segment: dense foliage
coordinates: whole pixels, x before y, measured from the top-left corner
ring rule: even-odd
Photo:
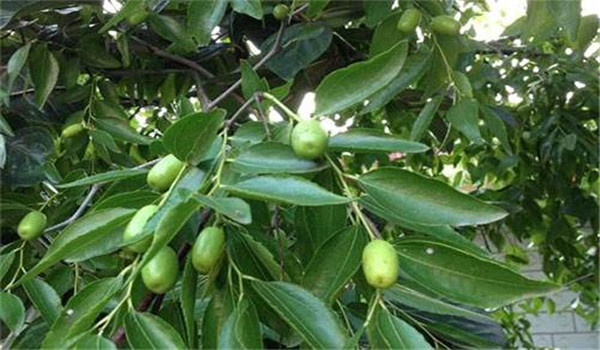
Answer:
[[[0,166],[2,178],[0,272],[0,315],[3,347],[20,348],[366,348],[532,347],[524,314],[554,308],[551,293],[567,287],[580,295],[572,307],[591,324],[598,323],[598,186],[598,58],[589,48],[598,31],[598,17],[581,15],[581,1],[528,1],[527,11],[494,42],[476,41],[472,22],[489,10],[485,1],[390,0],[370,1],[170,0],[2,1],[1,6]],[[539,252],[548,281],[532,280],[517,272],[528,260],[527,245]],[[312,95],[315,107],[310,116],[295,111],[310,105]],[[471,242],[483,239],[485,248]]]

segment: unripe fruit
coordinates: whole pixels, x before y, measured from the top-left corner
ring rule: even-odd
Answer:
[[[216,264],[223,253],[225,246],[225,235],[222,229],[218,227],[207,227],[200,233],[193,246],[192,251],[192,264],[197,271],[204,274],[208,273]]]
[[[159,191],[163,191],[168,189],[176,178],[178,174],[184,166],[186,164],[177,159],[173,154],[169,154],[152,167],[147,176],[147,182],[149,186]]]
[[[23,217],[19,223],[17,231],[20,237],[25,240],[29,240],[34,239],[40,236],[43,232],[46,226],[47,220],[46,215],[39,211],[32,211]]]
[[[123,237],[125,241],[130,240],[139,235],[143,232],[144,227],[152,215],[160,208],[156,205],[148,205],[143,207],[137,211],[129,222],[125,229]],[[130,250],[139,253],[145,252],[150,246],[152,242],[153,236],[151,235],[141,240],[126,247]]]
[[[454,36],[458,35],[460,32],[460,23],[450,16],[444,15],[435,17],[431,20],[430,27],[435,33],[443,35]]]
[[[294,151],[299,157],[307,159],[314,159],[322,155],[327,148],[328,136],[326,132],[317,120],[306,120],[298,123],[294,128],[291,135],[291,144]]]
[[[277,4],[273,9],[272,15],[273,13],[273,15],[276,19],[281,20],[285,18],[289,15],[290,10],[288,6],[284,4]]]
[[[146,10],[141,10],[143,11],[136,12],[128,17],[127,18],[127,23],[132,27],[137,25],[145,21],[149,14]]]
[[[62,130],[61,135],[62,138],[69,138],[75,136],[79,134],[85,129],[83,125],[79,123],[75,123],[77,124],[72,124],[67,126]]]
[[[398,20],[397,28],[400,32],[405,33],[411,33],[415,30],[419,23],[421,19],[421,13],[419,10],[410,8],[404,11],[399,21]]]
[[[142,269],[141,275],[145,286],[151,291],[157,294],[164,294],[172,288],[177,280],[178,274],[178,259],[176,253],[168,246],[158,252]]]
[[[367,281],[373,287],[381,289],[389,288],[395,284],[399,273],[399,267],[397,254],[393,246],[385,240],[374,240],[367,244],[363,250],[362,259],[362,268]]]

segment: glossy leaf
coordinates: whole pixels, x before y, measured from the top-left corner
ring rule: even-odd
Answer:
[[[216,349],[218,345],[218,339],[224,324],[234,309],[234,302],[232,299],[231,291],[227,289],[217,289],[213,294],[202,316],[202,349]]]
[[[247,298],[243,298],[237,305],[234,311],[232,312],[223,325],[219,335],[218,345],[217,349],[262,349],[263,347],[260,322],[255,308]]]
[[[484,308],[490,308],[502,306],[525,298],[542,295],[556,290],[558,286],[550,282],[530,280],[503,266],[488,259],[484,259],[456,249],[442,243],[425,240],[405,239],[397,243],[397,250],[402,274],[406,275],[420,284],[450,300]]]
[[[197,339],[196,322],[194,318],[198,275],[192,264],[191,258],[191,254],[188,254],[184,268],[182,280],[180,300],[184,323],[185,325],[187,342],[190,348],[197,348]]]
[[[0,281],[4,277],[9,270],[14,260],[15,256],[15,251],[10,251],[10,252],[0,255]]]
[[[304,173],[316,171],[323,169],[325,165],[314,161],[305,159],[298,157],[290,146],[276,142],[264,142],[252,146],[241,152],[232,162],[233,169],[239,172],[251,174],[272,173]]]
[[[390,49],[394,44],[406,39],[406,35],[397,29],[397,25],[402,13],[401,11],[396,11],[394,12],[388,11],[387,15],[379,25],[375,29],[373,33],[369,47],[369,56],[373,57]],[[384,7],[387,0],[378,1],[383,4],[374,5],[372,4],[367,7]],[[372,17],[368,12],[366,15]],[[367,26],[368,24],[369,18],[367,18]],[[367,6],[365,5],[365,11]]]
[[[369,324],[366,330],[370,345],[374,348],[379,349],[432,349],[431,345],[427,342],[421,333],[404,321],[393,315],[386,309],[377,306],[372,320]]]
[[[53,288],[43,280],[38,278],[34,278],[23,283],[23,286],[29,298],[35,307],[40,313],[48,325],[53,323],[59,315],[62,309],[62,304],[59,296]]]
[[[260,78],[260,76],[256,73],[251,65],[245,60],[240,61],[240,65],[242,84],[242,90],[243,94],[246,99],[250,99],[257,92],[263,92],[268,91],[268,84]]]
[[[29,70],[31,79],[35,87],[35,101],[38,106],[43,106],[57,83],[59,71],[59,65],[56,59],[46,46],[38,45],[33,48],[30,53],[28,58],[29,64]]]
[[[252,221],[250,207],[246,202],[241,199],[233,197],[208,197],[201,195],[195,195],[193,198],[200,203],[242,224],[250,224]]]
[[[481,142],[481,137],[479,129],[479,117],[478,119],[479,105],[476,99],[462,99],[448,110],[446,114],[447,119],[452,123],[452,126],[456,128],[470,140],[477,143]]]
[[[111,299],[120,289],[122,285],[122,279],[119,277],[98,280],[87,285],[68,301],[61,313],[52,326],[44,340],[43,345],[44,348],[67,348],[77,340],[76,336],[84,333],[88,331],[104,308]]]
[[[125,328],[127,337],[127,341],[130,346],[135,349],[185,349],[187,347],[181,337],[171,325],[159,317],[149,313],[144,313],[133,311],[126,316],[125,321]]]
[[[95,119],[95,123],[99,129],[104,130],[116,139],[123,141],[130,142],[136,144],[146,145],[151,143],[153,139],[149,137],[140,134],[130,126],[129,122],[120,118],[114,117],[107,117],[105,118],[99,118]]]
[[[453,225],[457,226],[483,224],[499,220],[508,214],[500,208],[491,205],[456,190],[444,183],[403,169],[387,167],[376,170],[363,175],[358,179],[366,193],[373,197],[380,205],[396,212],[398,217],[410,223],[415,223],[425,225]]]
[[[269,282],[253,281],[251,284],[253,288],[268,305],[296,331],[310,347],[317,349],[338,349],[343,347],[347,341],[347,337],[336,316],[331,309],[326,306],[322,301],[312,294],[304,289],[296,285],[284,282]]]
[[[263,11],[262,6],[260,0],[231,0],[230,2],[232,7],[235,12],[242,13],[252,17],[260,20],[263,16]]]
[[[331,304],[338,293],[354,275],[360,266],[362,253],[363,249],[367,242],[367,236],[365,231],[358,227],[351,227],[339,231],[322,245],[317,251],[306,268],[303,283],[306,288],[318,297],[330,304]]]
[[[18,332],[22,326],[25,320],[25,309],[23,304],[21,300],[15,295],[10,293],[4,292],[0,292],[0,320],[13,332]]]
[[[12,87],[13,83],[20,73],[27,60],[29,53],[31,45],[30,43],[27,43],[12,54],[8,62],[6,67],[6,71],[8,76],[8,85],[9,89]]]
[[[236,264],[244,274],[265,280],[270,280],[279,279],[282,275],[280,267],[273,255],[264,245],[256,240],[246,232],[244,230],[231,228],[227,230],[229,256],[234,260]]]
[[[315,102],[316,106],[315,116],[333,114],[363,101],[392,81],[399,73],[403,65],[407,55],[407,45],[406,41],[402,41],[390,49],[378,55],[367,61],[356,63],[344,68],[339,69],[328,75],[319,85],[316,90]]]
[[[115,344],[110,340],[102,336],[95,334],[90,333],[83,336],[73,345],[72,349],[75,350],[116,350],[117,348]]]
[[[228,1],[218,0],[208,0],[204,1],[193,1],[188,4],[187,19],[187,25],[188,31],[196,40],[199,45],[205,46],[210,42],[212,30],[217,26],[223,17],[227,8]]]
[[[427,151],[429,147],[421,143],[405,140],[389,134],[373,129],[356,128],[344,133],[338,134],[329,139],[328,149],[347,151],[360,152],[386,152],[420,153]]]
[[[259,176],[244,180],[232,185],[222,185],[225,190],[244,197],[307,206],[314,206],[340,204],[349,202],[350,200],[344,197],[334,194],[311,182],[300,177],[288,176]]]
[[[132,192],[126,192],[114,195],[107,198],[102,199],[94,206],[93,210],[98,210],[117,207],[124,208],[140,209],[142,207],[146,205],[154,203],[158,197],[157,193],[152,191],[134,191]]]
[[[84,260],[111,252],[119,248],[122,243],[122,230],[129,219],[135,212],[133,209],[113,208],[93,212],[79,219],[62,231],[53,241],[43,258],[20,279],[21,282],[34,277],[59,261],[65,259],[71,262],[76,262]]]
[[[118,170],[109,171],[86,177],[72,182],[61,184],[56,185],[56,187],[61,188],[67,188],[81,186],[85,186],[98,183],[102,183],[124,179],[145,173],[149,170],[146,169],[124,169]]]
[[[223,109],[219,109],[206,113],[198,113],[187,116],[179,120],[168,128],[163,137],[163,144],[167,150],[181,160],[193,165],[198,164],[203,158],[210,148],[217,136],[217,132],[221,126],[226,113]]]

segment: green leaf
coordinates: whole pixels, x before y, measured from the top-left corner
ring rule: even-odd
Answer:
[[[110,134],[104,131],[96,129],[97,130],[89,130],[88,133],[96,144],[101,145],[105,147],[111,151],[117,153],[121,152],[114,139]]]
[[[393,135],[387,134],[379,130],[362,128],[357,128],[334,136],[329,140],[328,149],[358,152],[386,152],[420,153],[429,150],[429,147],[421,143],[405,140]]]
[[[221,185],[225,190],[243,197],[292,204],[307,206],[314,206],[340,204],[349,202],[351,199],[334,194],[311,182],[300,177],[290,176],[259,176],[244,180],[232,185]]]
[[[41,260],[23,276],[20,280],[22,282],[34,277],[59,261],[64,259],[70,262],[76,262],[109,253],[119,248],[122,244],[122,230],[129,219],[136,211],[132,209],[115,208],[111,209],[98,210],[84,216],[70,225],[59,234],[54,240]]]
[[[46,323],[51,325],[58,317],[62,309],[62,304],[59,296],[53,288],[43,280],[38,278],[36,278],[23,282],[23,286],[29,298],[35,307],[40,313],[46,322]]]
[[[262,6],[260,0],[231,0],[230,3],[232,7],[235,12],[242,13],[252,17],[260,20],[263,16],[263,11]]]
[[[27,60],[29,53],[31,45],[29,42],[14,52],[11,56],[7,64],[6,70],[8,77],[8,89],[10,90],[13,84],[13,83],[20,73]]]
[[[28,59],[30,76],[34,86],[35,86],[35,103],[40,107],[44,105],[48,97],[55,86],[58,79],[59,70],[59,66],[58,62],[52,53],[43,45],[36,45],[31,51]]]
[[[125,192],[114,195],[103,199],[96,204],[93,208],[93,210],[98,210],[117,207],[126,208],[139,209],[144,206],[153,203],[157,200],[158,196],[156,192],[150,191],[145,191],[141,190],[139,191]]]
[[[308,3],[308,7],[306,11],[306,15],[310,18],[314,18],[321,13],[326,8],[330,1],[331,0],[309,0]]]
[[[447,119],[451,122],[453,126],[466,136],[471,142],[479,143],[482,141],[479,129],[479,120],[478,116],[479,108],[478,100],[466,98],[461,100],[449,109],[446,114]]]
[[[102,34],[108,31],[109,29],[128,17],[136,14],[141,11],[145,11],[145,0],[131,0],[126,2],[122,8],[101,27],[98,33]]]
[[[137,144],[147,145],[151,143],[154,139],[140,134],[134,129],[130,125],[128,121],[120,118],[112,117],[105,118],[96,118],[95,123],[98,128],[107,132],[116,139]]]
[[[237,172],[250,174],[273,173],[306,173],[321,170],[327,165],[317,163],[314,161],[301,158],[297,156],[291,146],[276,142],[263,142],[252,146],[242,151],[237,157],[232,160],[232,168]]]
[[[69,300],[45,337],[42,348],[68,348],[77,340],[76,336],[87,332],[113,296],[121,289],[122,283],[122,277],[115,277],[94,281],[87,285]]]
[[[333,36],[331,28],[318,23],[303,23],[301,24],[295,24],[287,28],[282,37],[282,49],[277,53],[266,63],[266,67],[272,71],[284,80],[289,81],[293,79],[297,73],[308,66],[325,52],[330,45]],[[275,33],[266,40],[261,46],[261,52],[268,52],[272,47],[275,41],[277,34]]]
[[[432,179],[398,168],[385,167],[360,176],[359,181],[367,193],[371,196],[383,207],[396,212],[398,217],[410,223],[425,225],[451,225],[458,226],[483,224],[499,220],[508,215],[503,209],[493,206],[473,197],[460,192],[440,181]]]
[[[399,11],[391,13],[388,11],[388,16],[375,28],[369,48],[369,56],[373,57],[388,50],[397,43],[407,38],[406,34],[400,32],[397,28],[397,24],[403,12]],[[384,6],[380,4],[379,6]],[[382,2],[386,1],[379,1]]]
[[[386,309],[377,306],[372,320],[366,328],[370,346],[375,349],[432,349],[431,345],[426,341],[422,334],[407,323],[392,314]]]
[[[315,92],[316,116],[328,115],[336,113],[363,101],[376,92],[391,82],[398,74],[401,70],[407,55],[408,46],[406,41],[402,41],[387,51],[378,55],[367,61],[359,62],[337,70],[331,73],[320,83]]]
[[[367,242],[367,236],[363,229],[359,227],[351,227],[339,231],[322,245],[317,251],[306,268],[303,282],[303,286],[330,305],[333,302],[338,293],[354,275],[360,266],[361,262],[362,251]]]
[[[374,27],[390,14],[392,5],[394,1],[392,0],[381,0],[379,1],[364,1],[363,5],[365,13],[365,24],[370,28]],[[398,21],[398,16],[393,16],[395,20],[390,22],[393,22],[393,26],[389,26],[397,33],[396,25]],[[389,37],[388,35],[389,40],[393,40]]]
[[[253,281],[251,284],[253,288],[266,303],[297,332],[310,347],[317,349],[338,349],[343,347],[347,341],[347,335],[340,325],[336,315],[322,301],[306,290],[296,285],[284,282],[269,282]]]
[[[218,344],[218,339],[221,330],[228,317],[232,312],[234,308],[234,303],[230,289],[216,289],[211,298],[206,308],[202,317],[202,349],[216,349]]]
[[[73,345],[72,349],[75,350],[116,350],[117,348],[115,344],[111,340],[96,334],[90,333],[83,336]]]
[[[230,237],[228,243],[229,256],[234,260],[236,264],[244,274],[266,280],[279,279],[281,276],[280,267],[271,253],[266,247],[255,239],[242,229],[227,228],[227,236]]]
[[[423,136],[429,127],[434,118],[443,99],[444,95],[438,95],[428,100],[423,108],[420,112],[411,130],[410,139],[414,141],[419,141]]]
[[[264,92],[269,90],[268,84],[260,78],[260,76],[256,73],[251,65],[245,60],[241,60],[240,65],[242,84],[242,89],[243,95],[246,99],[250,99],[257,92]]]
[[[494,136],[498,138],[504,149],[508,154],[512,154],[512,150],[505,125],[503,121],[499,115],[497,110],[484,105],[482,109],[484,118],[486,122],[487,127]]]
[[[128,314],[125,319],[125,327],[128,344],[135,349],[185,349],[187,347],[181,337],[171,325],[159,317],[149,313],[143,313],[134,311]]]
[[[78,180],[63,184],[56,185],[56,187],[61,188],[68,188],[80,186],[85,186],[98,183],[102,183],[124,179],[128,178],[145,173],[149,170],[146,169],[124,169],[118,170],[109,171],[102,173],[86,177]]]
[[[21,328],[24,322],[25,318],[25,310],[24,306],[22,302],[16,295],[5,292],[0,292],[0,318],[4,323],[10,330],[12,332],[18,332]]]
[[[545,294],[556,290],[558,286],[549,282],[531,280],[489,259],[484,259],[441,243],[422,239],[407,239],[399,241],[396,246],[402,273],[432,291],[450,300],[484,308],[493,308],[508,304],[522,299]]]
[[[197,194],[199,195],[192,197],[201,204],[211,208],[217,212],[226,216],[242,224],[250,224],[252,221],[250,207],[246,202],[241,199],[232,197],[209,197]]]
[[[229,316],[223,325],[219,335],[218,344],[217,349],[262,349],[263,345],[260,324],[256,310],[247,298],[243,298],[238,303],[235,309]]]
[[[224,15],[229,1],[221,0],[207,0],[205,1],[193,1],[189,3],[187,14],[187,25],[188,31],[196,40],[199,45],[205,46],[210,42],[212,30],[219,24]]]
[[[463,317],[484,322],[493,322],[492,318],[484,314],[446,302],[439,298],[421,292],[404,285],[398,284],[384,291],[386,300],[408,306],[408,307],[434,314],[446,315],[459,317]]]
[[[197,348],[197,335],[196,324],[194,316],[198,275],[192,264],[191,254],[188,254],[183,273],[181,288],[180,300],[183,317],[185,325],[187,342],[190,348]]]
[[[4,254],[0,255],[0,282],[2,279],[9,270],[14,260],[15,256],[15,252],[14,250]]]
[[[383,107],[398,96],[405,89],[420,79],[430,65],[432,52],[429,48],[425,47],[423,49],[416,52],[407,57],[406,60],[399,73],[390,83],[367,98],[369,102],[365,107],[360,110],[360,114],[362,115],[373,112]]]
[[[150,13],[147,19],[148,23],[152,29],[159,35],[165,39],[174,42],[185,40],[187,35],[185,28],[182,22],[173,17],[169,16],[159,15],[155,13]]]
[[[185,117],[179,120],[168,128],[163,137],[163,144],[165,148],[179,159],[193,165],[198,164],[203,158],[210,148],[217,136],[217,132],[222,125],[226,112],[221,109],[217,109],[210,112],[204,113],[196,113]],[[198,1],[203,4],[206,1]]]
[[[12,137],[12,136],[16,136],[15,135],[11,127],[6,120],[2,114],[0,114],[0,133],[2,133]]]

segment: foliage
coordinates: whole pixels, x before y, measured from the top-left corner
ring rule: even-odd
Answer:
[[[261,347],[388,348],[533,346],[523,314],[554,305],[548,294],[565,287],[580,294],[575,310],[592,324],[598,323],[598,74],[598,61],[585,52],[597,33],[598,18],[580,16],[580,1],[528,1],[527,15],[506,28],[502,38],[493,42],[475,41],[472,20],[489,9],[484,1],[376,1],[292,1],[274,19],[273,10],[280,3],[272,0],[116,1],[118,11],[105,11],[102,1],[27,1],[1,2],[0,166],[2,174],[0,273],[0,315],[4,346],[15,348],[257,348]],[[325,153],[302,158],[290,143],[294,126],[303,119],[295,112],[308,91],[315,91],[314,117],[332,130]],[[394,286],[384,290],[372,288],[360,267],[364,246],[380,237],[393,244],[401,272]],[[225,244],[201,244],[216,247],[199,275],[189,253],[200,232],[211,225],[224,228]],[[25,242],[16,234],[20,219],[33,210],[43,211],[49,223],[42,236]],[[548,281],[531,280],[517,273],[528,260],[525,243],[540,252]],[[141,278],[145,266],[152,266],[159,287],[149,292]],[[137,210],[149,205],[158,205],[129,229],[136,234],[122,235]],[[172,248],[167,271],[153,258],[168,247]],[[126,247],[152,241],[138,255]],[[492,252],[504,252],[504,262],[493,257]],[[471,241],[483,238],[486,250]]]

